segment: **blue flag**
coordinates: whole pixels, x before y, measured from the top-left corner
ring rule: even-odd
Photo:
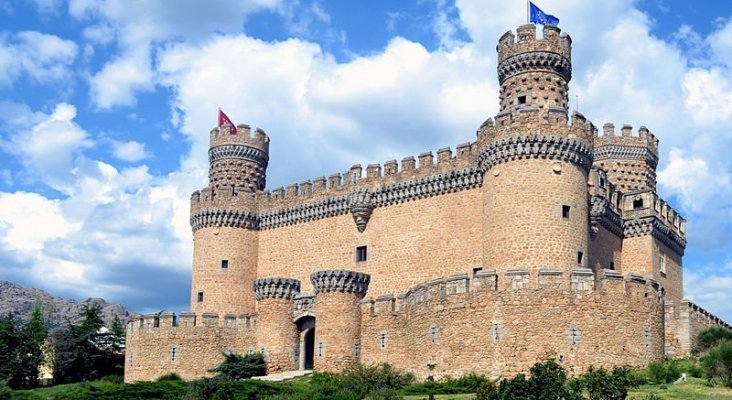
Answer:
[[[560,20],[553,15],[547,14],[540,9],[532,2],[530,2],[530,22],[536,24],[557,26]]]

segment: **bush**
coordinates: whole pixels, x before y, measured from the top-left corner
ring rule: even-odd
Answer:
[[[732,387],[732,343],[726,341],[722,341],[715,347],[709,349],[707,356],[705,356],[702,362],[707,371],[707,375],[711,384],[714,385],[722,385]]]
[[[0,380],[0,400],[11,400],[13,396],[12,394],[12,390],[8,387],[7,382],[4,380]]]
[[[425,382],[408,386],[401,391],[404,394],[456,394],[475,393],[482,384],[490,381],[484,376],[470,373],[459,378],[446,377],[434,382]]]
[[[177,381],[183,381],[183,379],[176,373],[168,373],[170,374],[166,374],[159,377],[154,381],[158,382]]]
[[[732,342],[732,331],[724,328],[718,327],[711,327],[704,330],[699,333],[698,338],[697,346],[695,350],[697,353],[706,351],[707,350],[718,345],[722,341],[727,341]]]
[[[231,380],[246,379],[255,376],[261,376],[266,374],[266,364],[262,353],[254,353],[243,356],[235,353],[224,353],[225,360],[217,367],[209,372],[218,372],[220,377]]]
[[[647,369],[649,379],[656,384],[671,383],[678,379],[681,375],[678,365],[675,361],[664,361],[662,362],[656,362],[649,365]]]
[[[591,400],[622,400],[626,398],[628,393],[628,389],[631,384],[630,371],[625,368],[614,368],[612,372],[608,372],[603,368],[595,369],[591,366],[587,373],[582,376],[582,380]]]
[[[476,390],[476,400],[490,400],[491,396],[497,389],[495,383],[489,380],[485,380],[479,384]]]
[[[101,378],[100,381],[116,384],[121,384],[125,381],[123,375],[118,375],[114,374],[112,375],[107,375]],[[159,377],[158,382],[160,379]]]

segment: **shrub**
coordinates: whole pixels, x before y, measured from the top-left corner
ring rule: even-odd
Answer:
[[[705,357],[702,362],[707,371],[707,375],[712,385],[717,385],[719,384],[732,387],[732,343],[724,341],[722,341],[715,347],[709,349],[708,353]]]
[[[235,353],[224,353],[225,360],[217,367],[209,372],[218,372],[220,377],[233,380],[250,378],[254,376],[258,376],[265,375],[266,371],[266,364],[262,353],[254,353],[243,356]]]
[[[495,383],[491,381],[486,379],[485,381],[481,382],[478,386],[476,390],[476,400],[489,400],[491,396],[497,389]]]
[[[121,384],[125,381],[123,375],[120,375],[114,374],[112,375],[107,375],[101,378],[100,381],[116,384]],[[160,380],[159,378],[158,381]]]
[[[649,379],[653,382],[658,384],[671,383],[678,379],[681,375],[678,365],[675,361],[665,361],[661,362],[656,362],[649,365],[647,369]]]
[[[445,377],[437,381],[429,381],[417,384],[413,384],[404,388],[401,392],[404,394],[456,394],[475,393],[480,385],[486,382],[490,382],[485,376],[472,373],[468,374],[458,378]]]
[[[531,383],[527,380],[524,374],[517,374],[514,378],[507,380],[502,380],[491,398],[493,400],[502,400],[525,399],[533,399]]]
[[[718,345],[722,341],[732,341],[732,331],[724,328],[718,327],[710,327],[700,332],[698,336],[697,346],[695,349],[696,352],[702,352],[707,350]]]
[[[166,374],[159,377],[155,380],[156,382],[177,381],[183,381],[183,379],[176,373],[168,373],[170,374]]]
[[[582,376],[582,380],[591,400],[622,400],[626,398],[628,393],[628,389],[631,384],[630,372],[628,369],[616,367],[611,373],[602,368],[596,369],[590,367],[587,373]]]
[[[12,390],[8,387],[7,382],[4,380],[0,380],[0,400],[11,400],[13,396],[12,394]]]

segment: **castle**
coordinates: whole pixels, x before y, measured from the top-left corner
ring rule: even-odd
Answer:
[[[571,75],[571,37],[549,25],[538,38],[535,25],[524,25],[502,36],[497,46],[501,112],[481,125],[474,141],[447,148],[377,165],[354,166],[346,172],[264,192],[270,138],[258,128],[252,136],[249,125],[221,126],[210,132],[210,186],[191,195],[191,222],[194,245],[190,314],[157,313],[127,323],[125,381],[151,380],[172,371],[187,379],[208,375],[223,359],[223,352],[251,353],[259,350],[265,355],[269,372],[305,369],[336,372],[356,363],[389,363],[421,378],[474,372],[494,377],[514,375],[541,360],[553,358],[576,374],[591,366],[644,365],[663,358],[689,355],[697,333],[706,326],[730,326],[682,297],[682,258],[686,243],[686,221],[655,192],[659,140],[643,126],[635,134],[630,126],[604,125],[601,132],[579,112],[568,117],[568,85]]]

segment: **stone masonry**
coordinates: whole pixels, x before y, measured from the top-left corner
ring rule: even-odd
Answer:
[[[355,364],[387,362],[425,379],[428,364],[435,364],[437,376],[457,376],[470,372],[496,377],[526,371],[533,363],[553,357],[577,375],[591,366],[644,365],[664,357],[683,357],[693,351],[696,334],[707,326],[731,326],[683,298],[683,256],[686,245],[686,221],[655,192],[659,140],[647,129],[605,124],[601,133],[583,114],[567,112],[572,69],[570,36],[549,25],[537,36],[535,25],[524,25],[498,39],[499,113],[480,125],[473,141],[367,167],[356,164],[347,171],[265,191],[270,139],[264,131],[246,125],[217,127],[210,132],[209,186],[191,195],[191,219],[194,241],[190,314],[150,314],[128,323],[125,381],[151,380],[173,371],[188,379],[207,375],[223,360],[223,352],[264,353],[270,373],[299,369],[338,371]]]

